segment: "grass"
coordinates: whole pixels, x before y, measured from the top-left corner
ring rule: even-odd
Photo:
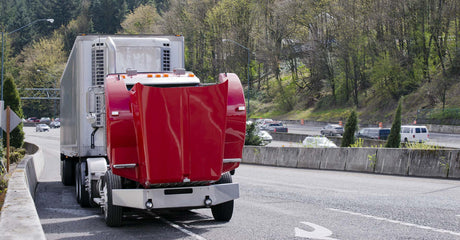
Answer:
[[[442,148],[436,145],[433,145],[427,144],[424,142],[409,142],[405,144],[405,148],[411,149],[415,149],[432,150],[439,150]]]

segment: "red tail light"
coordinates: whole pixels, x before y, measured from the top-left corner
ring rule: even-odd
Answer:
[[[415,138],[415,135],[413,135],[413,138]]]

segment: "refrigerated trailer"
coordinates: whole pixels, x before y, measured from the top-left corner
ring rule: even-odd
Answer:
[[[89,35],[77,36],[61,80],[61,126],[60,130],[61,180],[65,186],[75,185],[76,200],[83,207],[101,207],[107,226],[118,226],[122,225],[123,209],[132,208],[149,210],[211,208],[213,216],[217,221],[229,221],[233,213],[233,201],[239,197],[238,183],[232,183],[230,172],[236,169],[241,161],[245,135],[246,115],[243,88],[237,75],[229,73],[219,74],[217,83],[201,83],[199,78],[185,69],[184,56],[184,38],[179,36],[135,35]]]

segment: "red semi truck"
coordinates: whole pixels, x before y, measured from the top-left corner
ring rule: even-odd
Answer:
[[[151,210],[160,209],[182,209],[211,208],[213,216],[217,221],[229,221],[233,213],[233,201],[239,197],[238,183],[232,183],[230,172],[238,167],[242,158],[246,124],[246,113],[242,85],[236,74],[219,74],[218,84],[202,84],[193,73],[184,70],[184,40],[182,36],[93,35],[77,37],[61,80],[61,176],[63,185],[75,185],[76,199],[82,207],[101,207],[107,226],[121,226],[124,208],[131,208]]]

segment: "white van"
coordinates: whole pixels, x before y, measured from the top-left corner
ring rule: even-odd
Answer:
[[[402,126],[401,127],[401,142],[424,142],[429,140],[429,134],[428,129],[424,126],[404,125]]]

